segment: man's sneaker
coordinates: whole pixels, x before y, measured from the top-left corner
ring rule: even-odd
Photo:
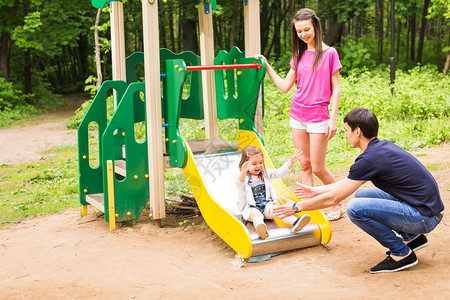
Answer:
[[[267,227],[265,223],[258,223],[255,228],[261,239],[266,239],[269,235],[267,229]]]
[[[413,240],[411,241],[406,244],[412,251],[416,251],[425,247],[430,244],[428,242],[428,241],[425,235],[422,234],[418,236]],[[385,254],[389,256],[392,253],[389,251],[388,250]]]
[[[417,264],[418,262],[417,258],[413,250],[407,257],[406,257],[398,261],[395,261],[390,255],[381,262],[369,270],[372,274],[376,273],[387,272],[394,272],[402,270],[413,266]]]
[[[296,220],[292,226],[292,230],[295,232],[301,231],[310,221],[310,216],[307,214],[305,214]]]

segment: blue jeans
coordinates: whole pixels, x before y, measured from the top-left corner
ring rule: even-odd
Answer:
[[[427,217],[420,214],[417,210],[406,203],[397,199],[385,192],[377,188],[370,188],[358,191],[355,195],[354,199],[350,200],[347,206],[347,212],[349,217],[352,222],[374,238],[383,246],[390,249],[392,255],[399,256],[407,255],[410,249],[405,243],[415,238],[417,235],[431,232],[436,227],[440,220],[437,216]],[[394,231],[398,233],[401,237],[397,236]]]

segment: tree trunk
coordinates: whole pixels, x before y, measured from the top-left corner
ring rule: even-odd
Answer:
[[[12,42],[11,37],[9,32],[3,31],[3,32],[0,38],[0,71],[1,75],[5,78],[5,82],[9,80],[10,66],[9,62],[10,60],[10,53]]]
[[[378,61],[381,65],[382,62],[383,56],[383,42],[384,34],[383,30],[384,10],[384,5],[383,0],[378,0],[375,5],[375,12],[377,25],[378,37]]]
[[[10,32],[4,30],[7,26],[7,21],[5,17],[0,27],[4,28],[3,29],[2,34],[0,38],[0,73],[5,79],[5,81],[9,81],[10,67],[10,56],[12,41]],[[20,0],[14,0],[14,4],[11,11],[11,15],[16,15],[19,7]]]
[[[261,51],[265,54],[263,55],[269,56],[267,55],[270,54],[265,52],[269,38],[269,28],[270,28],[269,24],[271,24],[272,12],[269,8],[269,1],[262,1],[261,3],[260,1],[261,9],[260,20],[261,42]]]
[[[174,30],[173,17],[172,19],[173,12],[172,10],[173,6],[167,10],[169,11],[165,12],[167,13],[168,27],[168,38],[170,42],[170,49],[173,51],[175,51],[175,43]]]
[[[446,76],[450,66],[450,51],[447,52],[447,57],[445,65],[443,71],[443,75]]]
[[[414,61],[415,59],[415,46],[416,28],[416,14],[414,11],[411,16],[410,22],[411,30],[411,40],[410,57],[411,61]]]
[[[340,35],[342,31],[343,27],[343,24],[338,22],[338,17],[334,12],[330,12],[330,17],[328,20],[328,25],[325,33],[325,37],[324,40],[327,45],[332,46],[337,43],[340,39]]]
[[[280,30],[279,30],[284,18],[281,15],[281,5],[280,1],[273,1],[272,8],[274,11],[274,22],[277,26],[274,28],[272,42],[274,46],[275,61],[279,59],[281,54],[281,47]]]
[[[183,51],[191,51],[195,53],[199,53],[198,48],[197,30],[196,28],[197,22],[184,18],[182,21],[181,26],[183,29],[182,33],[183,47]]]
[[[103,80],[103,78],[101,66],[100,48],[98,32],[98,27],[100,16],[102,10],[100,7],[97,12],[94,28],[94,33],[95,53],[95,57],[97,76],[97,81],[96,88],[97,86],[97,91],[99,90]]]
[[[234,0],[233,3],[233,14],[231,22],[231,26],[230,30],[229,41],[230,45],[229,46],[230,50],[234,45],[235,47],[235,35],[236,25],[238,13],[238,0]]]
[[[32,92],[32,84],[31,65],[31,55],[29,50],[27,49],[24,54],[24,94],[31,94]],[[30,99],[28,97],[27,99],[28,103]]]
[[[177,7],[178,12],[179,20],[177,20],[177,41],[177,52],[181,52],[182,46],[182,42],[181,44],[182,38],[182,29],[183,25],[180,20],[184,18],[183,13],[183,11],[181,7]],[[187,50],[188,49],[183,49],[183,51]],[[174,49],[173,51],[175,52]]]
[[[401,28],[401,21],[399,18],[397,28],[397,48],[396,61],[400,61],[400,44],[401,34],[400,34],[402,26]]]
[[[422,57],[423,47],[425,35],[425,31],[427,24],[427,20],[426,16],[428,11],[429,3],[430,5],[430,0],[424,0],[424,3],[422,13],[421,27],[420,32],[418,50],[417,54],[417,58],[416,62],[419,63],[423,62],[422,61]]]

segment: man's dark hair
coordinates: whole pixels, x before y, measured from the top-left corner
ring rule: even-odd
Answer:
[[[344,119],[344,123],[347,123],[353,131],[359,127],[366,138],[372,138],[377,137],[379,125],[376,115],[370,110],[366,108],[362,107],[358,107],[348,112]]]

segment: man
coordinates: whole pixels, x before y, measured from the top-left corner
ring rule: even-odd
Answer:
[[[441,200],[437,183],[427,169],[413,156],[387,140],[379,140],[377,136],[379,127],[377,118],[373,112],[365,108],[360,107],[354,109],[347,114],[344,119],[345,136],[353,148],[359,148],[364,152],[359,155],[350,169],[348,177],[330,185],[311,187],[297,183],[298,187],[295,192],[297,197],[307,199],[300,202],[293,202],[285,199],[286,203],[274,209],[279,216],[291,215],[296,212],[320,209],[336,205],[353,193],[363,184],[370,180],[378,188],[364,189],[356,192],[355,198],[349,201],[347,211],[350,220],[389,250],[385,259],[370,270],[371,273],[399,271],[413,266],[418,263],[415,252],[429,244],[424,234],[433,230],[442,219],[444,206]]]

